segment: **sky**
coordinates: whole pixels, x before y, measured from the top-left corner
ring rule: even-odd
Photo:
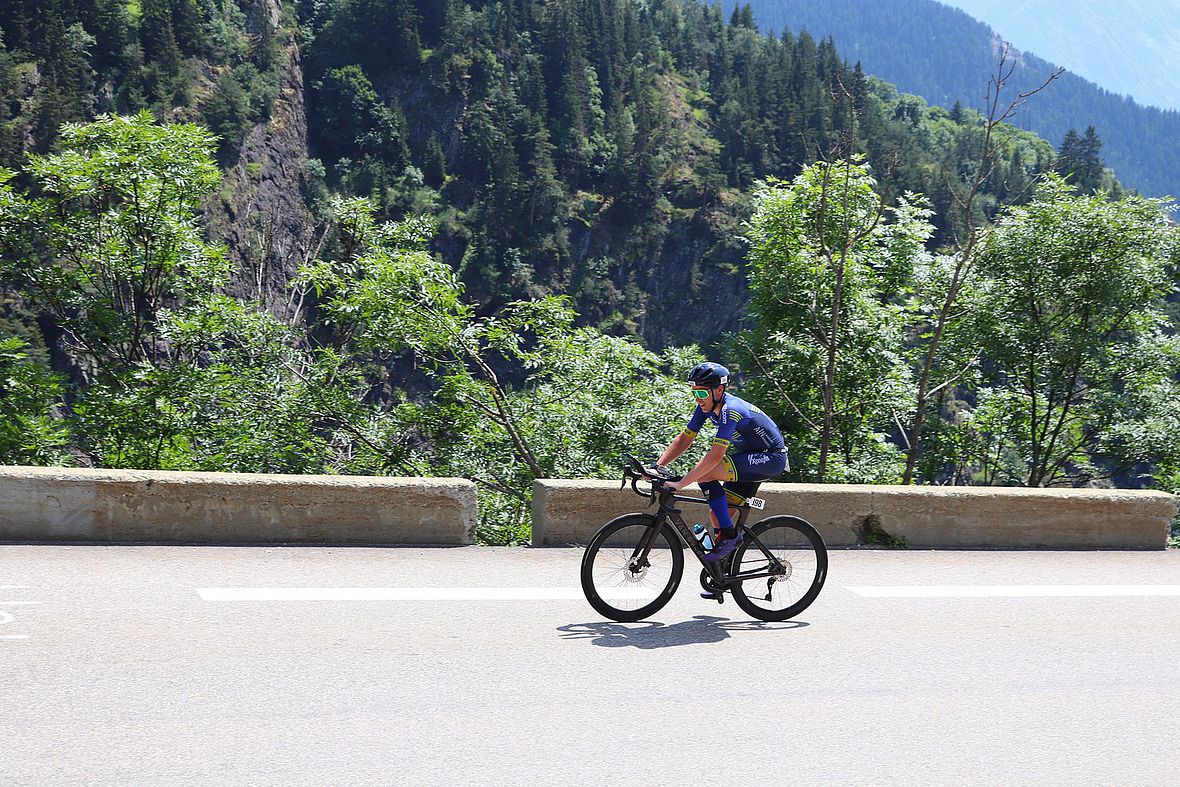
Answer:
[[[1016,48],[1058,65],[1115,93],[1129,95],[1139,103],[1169,109],[1180,109],[1180,4],[1175,0],[939,0],[945,4],[958,8],[988,25]]]

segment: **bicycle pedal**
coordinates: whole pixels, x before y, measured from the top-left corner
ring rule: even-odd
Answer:
[[[716,600],[720,604],[724,604],[724,594],[719,592],[718,593],[702,592],[701,597],[708,600]]]

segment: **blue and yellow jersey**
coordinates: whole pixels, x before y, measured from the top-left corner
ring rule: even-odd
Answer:
[[[695,437],[707,419],[717,425],[717,432],[712,444],[724,446],[736,453],[754,453],[780,451],[785,445],[781,432],[773,421],[758,407],[726,392],[719,415],[704,411],[697,406],[684,432]]]

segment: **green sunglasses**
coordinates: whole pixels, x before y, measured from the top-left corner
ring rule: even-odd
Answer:
[[[712,394],[713,389],[691,389],[694,396],[698,399],[703,400],[710,397]]]

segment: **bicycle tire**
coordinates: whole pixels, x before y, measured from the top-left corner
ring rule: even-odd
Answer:
[[[762,520],[750,529],[777,558],[788,566],[788,570],[799,569],[812,575],[806,578],[807,588],[798,593],[799,579],[792,583],[786,580],[779,580],[766,586],[767,595],[773,595],[776,584],[788,603],[782,610],[762,606],[758,603],[766,600],[750,596],[759,583],[768,583],[762,578],[733,583],[731,590],[735,601],[744,612],[760,620],[774,622],[786,620],[799,614],[814,602],[825,583],[828,565],[827,551],[821,535],[812,525],[799,517],[789,516],[775,516]],[[751,539],[745,539],[732,557],[734,574],[766,559]],[[780,530],[779,534],[772,534],[771,530]],[[747,559],[747,550],[753,551]]]
[[[626,560],[626,548],[608,543],[621,531],[629,529],[635,530],[633,551],[642,535],[656,518],[650,514],[634,513],[618,517],[604,525],[592,538],[583,555],[580,576],[583,592],[590,605],[604,617],[620,622],[634,622],[650,616],[666,605],[674,594],[682,578],[684,567],[683,543],[670,523],[665,522],[658,533],[652,551],[661,550],[657,555],[664,557],[663,549],[667,549],[668,577],[662,588],[656,588],[654,599],[634,609],[628,609],[610,602],[611,591],[628,584],[638,585],[643,578],[636,579],[629,565],[625,565],[620,569],[621,585],[611,584],[608,588],[603,578],[616,569],[610,562],[621,556]],[[630,543],[632,533],[620,537]],[[613,555],[608,558],[605,550],[613,550]],[[596,566],[599,570],[596,581]]]

